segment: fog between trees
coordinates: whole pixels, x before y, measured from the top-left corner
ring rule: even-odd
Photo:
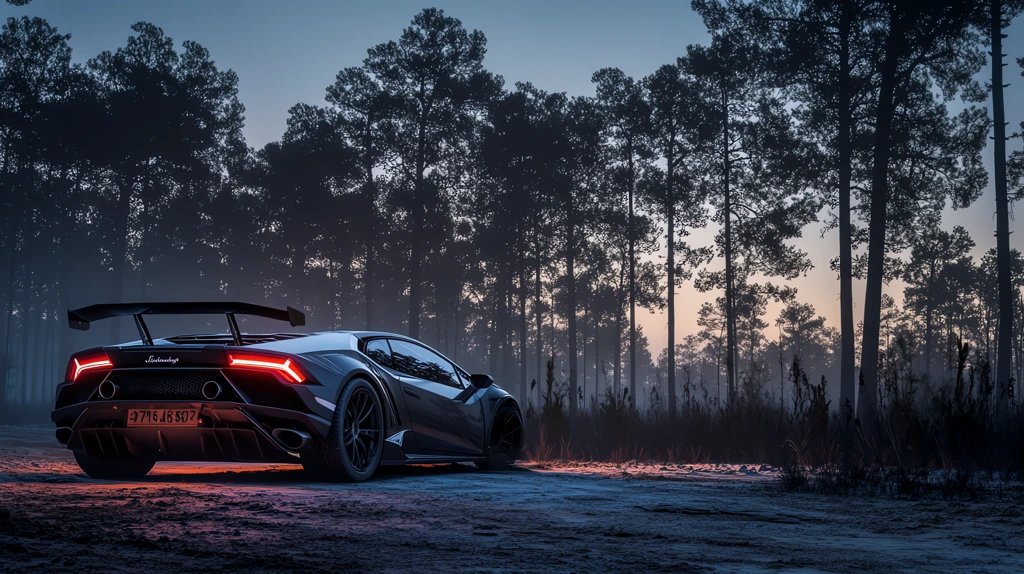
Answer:
[[[1024,362],[1021,291],[1024,261],[1009,245],[1005,213],[1021,188],[1024,158],[1016,151],[992,174],[983,169],[982,154],[1002,105],[1000,86],[1021,70],[1012,64],[989,86],[975,81],[995,37],[1020,10],[1018,2],[781,0],[695,1],[712,38],[637,79],[611,68],[594,71],[595,98],[552,92],[528,83],[508,84],[486,65],[486,36],[438,9],[425,9],[392,41],[369,48],[363,64],[324,79],[325,99],[292,106],[282,139],[256,150],[245,143],[237,76],[194,41],[174,42],[156,24],[137,23],[122,47],[73,64],[68,36],[38,18],[10,18],[0,36],[0,338],[0,410],[46,409],[72,350],[135,337],[130,325],[113,322],[76,334],[65,326],[66,309],[102,301],[231,299],[302,308],[310,329],[380,329],[416,336],[472,371],[491,372],[510,392],[541,405],[547,359],[554,357],[556,386],[564,385],[567,413],[594,410],[611,395],[646,412],[681,412],[697,398],[716,407],[752,400],[791,406],[794,356],[814,383],[825,377],[831,407],[871,419],[893,390],[910,383],[930,397],[970,369],[988,388],[994,410],[1007,411]],[[793,244],[808,223],[840,231],[834,252],[842,315],[826,321],[786,283],[811,268],[810,258]],[[996,184],[998,242],[941,221],[943,209],[978,202],[991,176]],[[636,312],[666,309],[669,348],[650,349]],[[686,281],[715,297],[692,316],[681,316],[671,295]],[[853,324],[852,279],[867,279],[863,324]],[[902,308],[883,292],[883,283],[897,277],[907,284]],[[225,326],[206,318],[167,327],[221,331]],[[714,242],[698,245],[690,233],[713,222]],[[695,323],[699,332],[679,338],[672,327],[678,321]],[[980,260],[970,257],[976,243],[993,248]],[[783,304],[778,317],[765,313],[770,301]],[[284,328],[250,322],[252,329]]]

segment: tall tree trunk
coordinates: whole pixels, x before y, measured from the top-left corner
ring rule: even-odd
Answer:
[[[524,256],[525,248],[525,234],[521,228],[519,236],[519,246],[517,250],[518,286],[519,318],[519,347],[520,385],[519,400],[524,407],[528,404],[527,367],[527,341],[528,333],[527,307],[528,289],[526,275],[526,261]]]
[[[1016,367],[1016,397],[1019,402],[1021,395],[1021,389],[1024,389],[1024,359],[1024,331],[1020,322],[1017,323],[1015,341],[1016,339],[1016,354],[1017,358]],[[1018,314],[1024,306],[1024,298],[1018,292],[1016,301]]]
[[[7,298],[4,311],[4,344],[3,351],[0,355],[0,415],[4,412],[6,401],[11,362],[10,357],[13,350],[12,340],[13,342],[12,332],[14,320],[14,301],[16,288],[17,256],[18,250],[16,249],[17,235],[12,232],[10,247],[10,271],[7,282]]]
[[[925,349],[924,354],[925,366],[924,370],[930,379],[932,374],[933,352],[933,313],[933,304],[931,300],[931,293],[929,293],[925,319]]]
[[[537,383],[538,405],[540,400],[541,386],[540,384],[543,380],[543,343],[542,330],[543,326],[542,305],[542,291],[541,262],[539,240],[537,244],[535,275],[535,296],[534,307],[536,326],[536,349],[537,375],[534,379]]]
[[[453,360],[457,362],[460,342],[460,336],[462,332],[459,320],[459,314],[461,303],[463,286],[460,281],[455,294],[453,309],[453,325],[452,346]]]
[[[141,300],[147,300],[148,294],[147,286],[148,282],[150,250],[151,218],[150,212],[151,208],[149,197],[152,193],[151,186],[151,174],[147,164],[145,179],[141,186],[139,197],[141,205],[139,226],[140,236],[138,248],[139,280],[141,286],[140,293]]]
[[[123,299],[127,259],[128,255],[127,238],[129,229],[131,201],[135,178],[131,175],[120,180],[117,208],[113,216],[113,243],[111,251],[112,265],[111,303],[120,303]],[[109,344],[120,342],[120,324],[119,320],[112,320],[109,327]]]
[[[31,346],[30,357],[26,366],[30,368],[26,370],[28,376],[24,379],[26,403],[34,406],[37,402],[37,394],[42,381],[41,373],[43,364],[40,354],[40,348],[44,345],[46,340],[47,322],[41,318],[45,312],[46,307],[44,297],[39,297],[36,307],[38,317],[34,324],[34,329],[30,338],[25,343]]]
[[[614,392],[617,400],[622,398],[621,392],[622,336],[622,320],[623,316],[622,301],[622,291],[621,287],[623,283],[622,276],[624,272],[620,266],[620,273],[619,288],[616,294],[616,318],[615,325],[616,333],[614,375]]]
[[[365,313],[365,327],[368,331],[373,329],[373,313],[376,261],[377,224],[376,185],[373,176],[373,141],[372,122],[368,115],[363,136],[363,170],[365,179],[363,192],[369,203],[369,209],[367,225],[367,235],[365,243],[365,264],[363,282]]]
[[[58,292],[58,325],[63,325],[59,332],[59,344],[57,350],[57,362],[61,361],[70,355],[71,337],[71,330],[66,323],[66,311],[72,308],[72,283],[76,270],[76,250],[81,234],[77,223],[76,216],[80,211],[83,200],[82,185],[85,170],[80,167],[76,171],[75,182],[71,189],[72,197],[69,210],[64,211],[63,224],[63,264],[61,265]]]
[[[673,137],[669,144],[666,156],[667,162],[665,204],[667,236],[667,293],[668,339],[667,349],[668,369],[667,377],[668,387],[668,404],[669,418],[674,419],[677,413],[676,394],[675,349],[675,304],[674,300],[675,290],[675,257],[674,241],[675,209],[674,180],[674,154],[672,150],[675,141]]]
[[[999,307],[999,322],[996,377],[997,411],[1001,418],[1008,414],[1010,388],[1012,373],[1013,295],[1012,293],[1006,170],[1006,140],[1003,91],[1003,56],[1002,51],[1003,27],[1002,0],[990,0],[991,16],[991,36],[992,102],[994,126],[994,172],[996,203],[997,275]]]
[[[839,98],[837,147],[838,151],[839,235],[840,247],[840,296],[841,318],[840,413],[848,413],[851,417],[855,412],[856,393],[855,340],[855,324],[853,310],[852,275],[852,237],[851,206],[852,152],[852,120],[850,74],[850,35],[852,31],[851,2],[843,2],[840,26],[840,69],[838,81],[838,94]]]
[[[581,378],[581,390],[579,394],[581,398],[581,409],[584,413],[586,408],[587,370],[587,345],[589,334],[589,327],[590,305],[588,304],[584,310],[583,324],[581,362],[582,369]]]
[[[54,322],[52,318],[48,318],[46,322],[45,336],[43,339],[43,351],[42,368],[40,374],[37,378],[36,395],[35,399],[37,404],[46,404],[50,399],[54,398],[47,393],[47,389],[52,388],[53,357],[55,342],[55,337]],[[54,310],[51,307],[50,312]]]
[[[374,319],[373,315],[374,297],[374,287],[376,268],[376,238],[377,228],[376,221],[377,217],[376,213],[374,183],[368,182],[368,192],[374,204],[369,215],[365,254],[364,282],[365,326],[367,330],[373,330]]]
[[[567,303],[568,335],[569,343],[568,348],[570,407],[570,421],[576,421],[578,414],[577,380],[578,354],[577,323],[576,313],[577,307],[576,278],[575,274],[576,230],[574,200],[570,197],[567,214],[566,264],[567,282]]]
[[[502,342],[502,376],[509,388],[512,388],[512,381],[514,376],[513,365],[513,348],[512,344],[514,327],[514,322],[512,312],[512,308],[513,286],[512,282],[513,276],[513,269],[507,269],[506,274],[506,286],[504,290],[504,297],[502,323],[502,329],[503,333]]]
[[[858,418],[865,423],[871,423],[877,414],[878,404],[878,369],[882,290],[886,249],[885,245],[887,221],[888,177],[891,149],[891,135],[894,110],[894,97],[899,48],[903,44],[904,24],[903,20],[893,8],[889,18],[889,36],[886,41],[884,60],[881,66],[881,76],[876,116],[869,229],[868,270],[865,298],[862,349],[860,394],[857,403]]]
[[[629,291],[629,315],[630,329],[629,350],[630,372],[630,397],[633,410],[637,409],[636,394],[636,339],[635,310],[636,298],[635,260],[634,189],[634,169],[633,146],[632,137],[628,144],[629,157],[628,162],[628,227]]]
[[[488,326],[488,368],[490,373],[494,374],[498,374],[499,341],[498,343],[500,303],[495,300],[495,296],[499,294],[492,290],[491,301],[491,315]]]
[[[21,325],[20,358],[18,367],[19,377],[17,391],[20,405],[25,406],[29,401],[29,372],[32,365],[29,355],[33,331],[36,324],[33,320],[36,315],[34,292],[36,285],[33,266],[27,264],[26,268],[24,288],[22,294],[23,305],[21,309],[25,313]],[[30,256],[29,261],[35,258]]]
[[[13,338],[12,333],[14,318],[16,282],[19,248],[20,231],[23,227],[22,221],[27,219],[28,203],[26,195],[20,193],[20,177],[15,176],[19,171],[9,138],[5,143],[5,148],[2,155],[3,164],[0,170],[9,184],[0,189],[2,201],[2,230],[4,234],[4,244],[8,250],[6,289],[3,296],[6,300],[3,318],[4,343],[0,355],[0,414],[4,413],[5,408],[13,347]],[[20,207],[19,200],[24,202]]]
[[[736,389],[736,333],[734,295],[734,270],[733,266],[731,225],[732,211],[730,181],[730,160],[729,115],[727,97],[723,91],[722,98],[723,130],[723,180],[724,202],[723,208],[724,230],[725,286],[727,354],[726,358],[727,380],[727,398],[731,406],[735,397]]]
[[[594,374],[594,396],[599,403],[600,401],[600,396],[601,390],[598,384],[600,368],[600,350],[599,343],[600,321],[600,316],[595,313],[594,322],[594,363],[595,367]]]
[[[420,121],[418,139],[415,180],[415,192],[417,200],[413,202],[416,210],[421,212],[413,216],[412,227],[410,268],[408,333],[411,338],[418,338],[420,330],[420,320],[422,309],[422,282],[423,246],[424,242],[423,233],[423,219],[426,215],[425,208],[424,172],[425,168],[426,124],[425,119]]]

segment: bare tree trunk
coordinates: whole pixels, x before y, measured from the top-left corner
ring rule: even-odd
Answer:
[[[13,339],[12,334],[14,319],[14,306],[17,266],[17,251],[16,247],[17,237],[12,231],[11,240],[10,272],[7,283],[7,299],[4,312],[4,345],[3,352],[0,356],[0,413],[3,413],[5,408],[11,363],[10,358],[13,348],[12,343]]]
[[[621,390],[621,374],[622,344],[622,322],[623,314],[621,296],[622,291],[619,288],[616,298],[616,318],[615,325],[616,333],[614,375],[614,392],[617,400],[622,399]],[[623,272],[620,267],[620,287],[622,283],[621,277]]]
[[[22,295],[23,304],[22,309],[24,315],[21,326],[21,342],[19,368],[19,377],[17,393],[20,405],[25,406],[29,401],[29,375],[32,364],[29,354],[34,327],[36,326],[34,319],[36,315],[34,291],[35,293],[34,269],[26,266],[24,289]],[[29,261],[33,259],[30,254]]]
[[[585,413],[586,405],[587,373],[587,343],[589,335],[589,327],[590,305],[588,305],[584,312],[583,323],[581,363],[582,370],[580,395],[581,399],[581,410]]]
[[[925,372],[930,378],[932,374],[933,345],[932,340],[934,335],[933,330],[933,312],[931,300],[931,295],[929,295],[929,301],[925,319]]]
[[[881,67],[881,79],[876,114],[869,230],[868,263],[862,350],[860,395],[858,399],[858,418],[867,423],[874,420],[878,407],[878,369],[882,290],[884,269],[888,192],[888,171],[891,149],[891,133],[894,110],[894,95],[896,78],[898,46],[903,41],[904,23],[893,9],[889,19],[889,36],[886,42],[884,60]]]
[[[734,272],[732,256],[732,242],[731,227],[732,211],[730,181],[730,153],[728,104],[726,100],[727,96],[723,93],[722,97],[723,129],[723,180],[724,202],[723,210],[724,230],[725,283],[727,356],[726,357],[727,381],[727,398],[731,405],[735,399],[736,387],[736,333],[734,299]]]
[[[1016,367],[1016,392],[1015,396],[1018,403],[1021,401],[1021,389],[1024,389],[1024,359],[1024,331],[1020,322],[1018,322],[1016,332],[1016,354],[1017,358]],[[1024,307],[1024,297],[1017,293],[1017,304],[1018,314]]]
[[[500,304],[493,300],[496,293],[492,292],[491,303],[492,306],[490,319],[488,323],[488,336],[489,340],[488,347],[488,371],[494,375],[498,374],[498,349],[499,345],[498,340],[498,322],[499,310]]]
[[[503,379],[510,388],[514,374],[513,367],[513,359],[512,336],[514,324],[512,314],[512,293],[513,289],[512,280],[512,269],[507,269],[506,274],[506,286],[504,290],[504,297],[502,319],[502,367],[501,371]]]
[[[575,271],[576,231],[574,200],[570,197],[567,212],[566,266],[567,280],[567,311],[569,348],[568,348],[570,407],[570,421],[575,421],[578,416],[577,378],[578,356],[577,321],[576,315],[577,309],[577,291]]]
[[[674,154],[672,149],[674,141],[668,146],[667,156],[666,189],[666,199],[667,263],[667,292],[668,336],[667,348],[668,370],[667,376],[668,390],[668,408],[670,420],[675,418],[677,413],[676,395],[675,342],[675,305],[674,301],[675,289],[675,261],[674,236],[675,214],[674,177]]]
[[[1008,202],[1006,172],[1006,141],[1003,88],[1002,52],[1003,26],[1002,0],[990,0],[991,20],[992,103],[994,126],[994,172],[996,203],[997,275],[999,307],[999,323],[996,373],[997,411],[1001,419],[1008,414],[1012,366],[1013,301],[1008,216]]]
[[[841,352],[840,391],[840,413],[855,413],[856,390],[855,355],[855,324],[853,312],[852,269],[851,181],[852,175],[852,122],[850,74],[850,54],[849,37],[852,30],[852,19],[850,2],[843,2],[840,27],[840,70],[838,86],[839,98],[838,138],[837,142],[838,154],[839,225],[840,255]]]
[[[368,331],[373,329],[374,319],[373,315],[374,295],[374,286],[377,260],[376,262],[376,208],[374,204],[369,215],[367,238],[365,248],[364,288],[365,310],[365,327]],[[373,190],[374,185],[371,181],[367,186],[372,199],[375,195]]]
[[[779,352],[780,380],[780,396],[779,400],[780,404],[780,411],[785,414],[784,397],[785,367],[785,361],[783,349],[783,341],[781,327],[778,346]]]
[[[633,409],[637,409],[636,398],[636,328],[635,321],[636,291],[635,268],[634,193],[634,165],[632,136],[628,144],[629,157],[628,164],[628,231],[629,287],[630,331],[629,350],[630,372],[630,398]]]
[[[141,287],[141,297],[143,301],[147,300],[148,292],[147,288],[149,269],[151,223],[149,195],[151,194],[151,174],[147,164],[145,179],[142,184],[139,196],[141,205],[139,226],[140,236],[137,257],[139,265],[139,279]]]
[[[538,401],[539,401],[541,389],[540,384],[543,380],[543,343],[542,330],[543,326],[542,307],[542,290],[540,250],[538,241],[536,266],[535,271],[535,296],[534,309],[536,320],[536,349],[537,375],[535,380],[537,384]]]
[[[365,327],[368,331],[373,329],[373,311],[376,265],[377,220],[376,191],[376,183],[373,177],[373,156],[371,152],[373,143],[372,123],[368,116],[363,137],[363,168],[365,180],[363,191],[369,202],[369,206],[367,235],[365,243],[365,264],[363,282],[365,313]]]
[[[424,242],[422,236],[423,218],[427,215],[421,212],[412,216],[412,232],[410,270],[408,332],[410,338],[418,338],[420,330],[420,319],[422,311],[422,271]],[[415,192],[419,201],[414,202],[417,210],[423,211],[425,200],[424,180],[425,162],[426,132],[425,120],[421,120],[419,125],[418,146],[415,179]]]
[[[44,383],[44,375],[47,359],[47,346],[50,331],[49,326],[50,321],[40,319],[37,323],[31,358],[32,370],[32,377],[26,383],[30,390],[29,396],[31,404],[36,405],[41,402],[41,390]],[[44,299],[40,301],[39,311],[41,316],[49,307]]]
[[[598,383],[599,379],[599,374],[601,369],[600,364],[600,349],[599,345],[600,317],[595,312],[594,325],[594,363],[595,367],[594,374],[594,391],[593,395],[599,403],[600,397],[601,389]]]
[[[134,176],[122,179],[119,185],[119,193],[116,212],[113,217],[114,224],[113,239],[114,243],[111,250],[112,268],[111,303],[117,303],[122,302],[123,298],[127,258],[128,258],[127,239],[129,228],[131,198],[134,184]],[[112,320],[109,326],[109,344],[120,342],[120,324],[118,320]]]
[[[457,362],[460,342],[460,335],[462,332],[459,320],[459,313],[462,296],[462,287],[461,283],[457,288],[455,295],[453,309],[453,327],[452,346],[453,360]]]
[[[528,289],[526,275],[526,262],[523,256],[524,247],[523,235],[521,233],[518,259],[518,277],[519,325],[519,342],[520,388],[519,399],[524,407],[528,404],[527,367],[528,352],[527,347],[528,328],[527,313],[527,307]]]

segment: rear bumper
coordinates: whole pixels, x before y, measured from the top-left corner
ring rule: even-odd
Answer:
[[[307,449],[315,448],[323,443],[330,426],[329,421],[312,414],[279,408],[227,402],[179,401],[93,401],[66,406],[53,411],[50,416],[58,428],[67,427],[71,432],[66,448],[94,456],[148,458],[160,461],[284,462],[297,462],[300,451],[290,449],[271,434],[276,429],[288,428],[308,433],[312,440]],[[198,409],[201,421],[194,427],[127,427],[128,409]]]

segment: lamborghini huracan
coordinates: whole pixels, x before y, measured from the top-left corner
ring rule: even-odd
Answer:
[[[256,334],[240,333],[235,315],[249,315],[288,322],[292,327],[304,325],[304,313],[290,307],[283,310],[248,303],[136,303],[93,305],[68,312],[69,327],[86,331],[94,321],[132,315],[141,337],[138,341],[83,350],[70,357],[65,380],[58,385],[53,419],[57,440],[71,450],[82,471],[94,478],[129,479],[145,476],[158,461],[299,462],[315,480],[364,481],[382,465],[472,462],[482,469],[511,466],[519,455],[523,439],[523,417],[517,401],[485,374],[471,374],[418,340],[392,333],[361,331]],[[144,317],[159,314],[225,314],[228,333],[152,337]]]

